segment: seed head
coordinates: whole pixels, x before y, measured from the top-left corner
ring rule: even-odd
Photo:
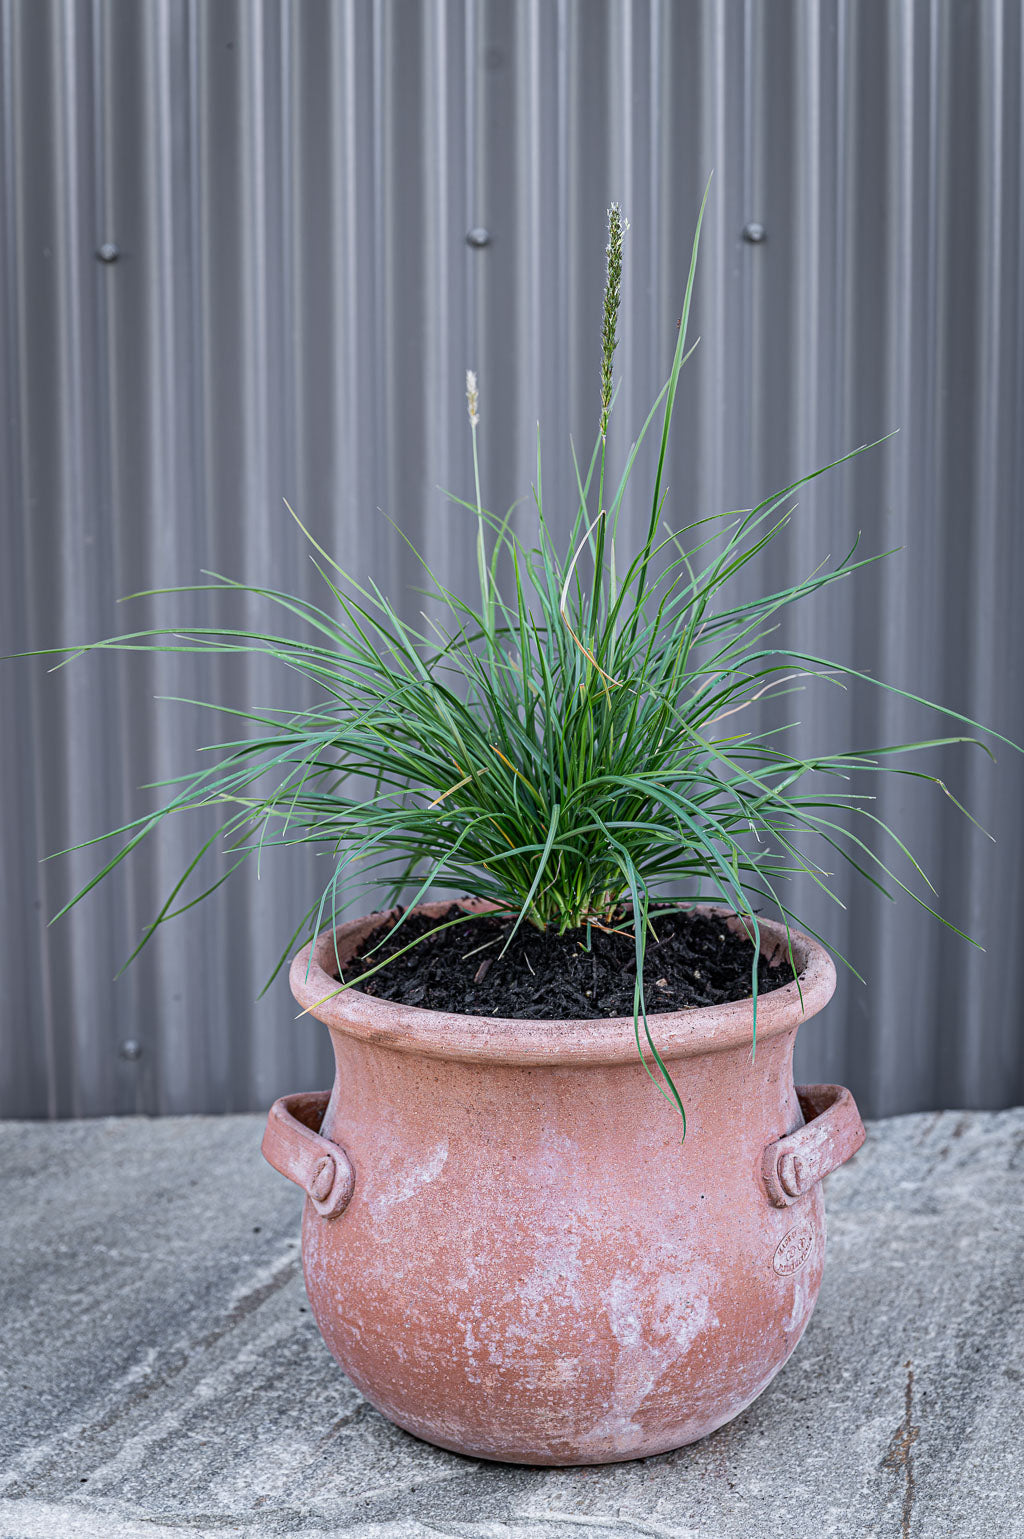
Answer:
[[[602,439],[606,436],[608,419],[612,397],[613,361],[617,343],[617,322],[621,296],[621,284],[623,239],[630,226],[617,203],[612,203],[608,211],[609,237],[607,248],[607,272],[604,301],[602,344],[601,393],[601,415],[600,428]]]
[[[477,377],[475,371],[467,370],[466,375],[466,393],[469,419],[472,427],[476,427],[479,421]]]

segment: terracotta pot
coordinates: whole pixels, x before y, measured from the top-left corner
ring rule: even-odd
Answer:
[[[752,1001],[652,1016],[652,1031],[688,1109],[686,1141],[677,1112],[656,1092],[639,1061],[632,1018],[558,1022],[477,1018],[388,1003],[353,990],[332,997],[335,940],[329,931],[294,959],[290,981],[295,998],[329,1027],[337,1064],[332,1093],[286,1097],[272,1107],[262,1149],[271,1163],[306,1191],[302,1257],[310,1304],[328,1347],[366,1398],[404,1429],[442,1447],[485,1458],[541,1465],[600,1463],[657,1454],[700,1438],[734,1417],[765,1389],[797,1344],[813,1311],[823,1272],[825,1230],[820,1178],[859,1148],[865,1134],[850,1093],[837,1086],[794,1088],[791,1058],[797,1026],[831,998],[836,974],[827,952],[804,936],[793,936],[803,998],[794,981],[759,1000],[756,1060],[751,1062]],[[343,963],[381,920],[379,915],[341,926],[336,943]],[[777,951],[785,932],[764,920],[761,949]]]

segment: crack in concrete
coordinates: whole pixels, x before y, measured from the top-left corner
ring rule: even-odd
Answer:
[[[882,1461],[883,1469],[903,1479],[904,1489],[902,1506],[901,1539],[910,1539],[916,1488],[913,1455],[913,1447],[920,1435],[920,1428],[913,1420],[914,1373],[911,1359],[904,1364],[907,1374],[904,1395],[904,1416],[892,1435],[888,1449]]]

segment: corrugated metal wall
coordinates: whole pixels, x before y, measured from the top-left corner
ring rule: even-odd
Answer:
[[[2,650],[81,641],[159,621],[212,615],[200,598],[114,603],[122,593],[195,579],[202,567],[312,593],[316,579],[280,499],[285,496],[355,573],[372,572],[412,606],[410,564],[383,508],[456,584],[470,573],[465,526],[435,488],[470,485],[462,371],[480,372],[484,483],[495,506],[529,490],[536,420],[543,422],[547,500],[571,505],[567,443],[594,433],[605,206],[616,197],[631,217],[614,449],[619,454],[668,368],[696,208],[709,169],[716,173],[697,293],[698,354],[688,369],[671,461],[671,507],[692,516],[742,504],[851,446],[899,426],[900,437],[806,495],[792,542],[767,560],[767,577],[803,573],[862,529],[866,548],[907,550],[799,618],[800,641],[987,720],[1022,741],[1022,380],[1021,7],[994,0],[420,0],[2,0],[0,496],[3,502]],[[57,928],[44,921],[94,868],[96,851],[40,866],[43,854],[102,831],[151,804],[138,785],[182,769],[216,726],[187,704],[153,704],[154,695],[272,704],[288,685],[258,663],[105,655],[50,674],[40,661],[2,665],[2,1114],[18,1116],[259,1108],[281,1092],[329,1082],[325,1032],[295,1014],[283,980],[257,1003],[266,961],[323,880],[299,861],[270,862],[167,931],[118,984],[111,978],[196,843],[197,829],[174,829]],[[999,839],[992,847],[928,785],[889,787],[880,804],[936,878],[944,909],[989,948],[974,954],[904,900],[894,908],[849,883],[847,911],[804,910],[864,972],[803,1035],[802,1075],[846,1080],[870,1112],[1022,1101],[1021,761],[1005,750],[995,768],[980,754],[939,755],[935,765]],[[873,692],[807,697],[800,731],[824,749],[930,734],[927,716]]]

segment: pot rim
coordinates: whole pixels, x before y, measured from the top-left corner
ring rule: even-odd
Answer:
[[[328,928],[294,957],[288,979],[296,1002],[332,1031],[368,1044],[434,1058],[511,1066],[611,1064],[637,1061],[637,1038],[632,1016],[594,1019],[544,1020],[485,1017],[433,1010],[379,999],[353,987],[337,994],[338,980],[326,969],[334,963],[335,947],[344,964],[362,940],[391,915],[378,913],[345,922],[334,931]],[[753,1030],[753,998],[647,1016],[651,1033],[663,1058],[678,1059],[751,1045]],[[831,957],[822,944],[789,927],[799,979],[758,997],[757,1042],[793,1031],[827,1004],[836,986],[836,969]],[[786,947],[785,925],[758,917],[762,952]],[[727,909],[711,905],[691,905],[699,912],[722,915],[736,931],[746,928],[745,922]],[[417,905],[417,911],[438,918],[458,899]],[[466,910],[490,912],[495,905],[471,899],[459,902]],[[641,1033],[645,1058],[651,1052]]]

